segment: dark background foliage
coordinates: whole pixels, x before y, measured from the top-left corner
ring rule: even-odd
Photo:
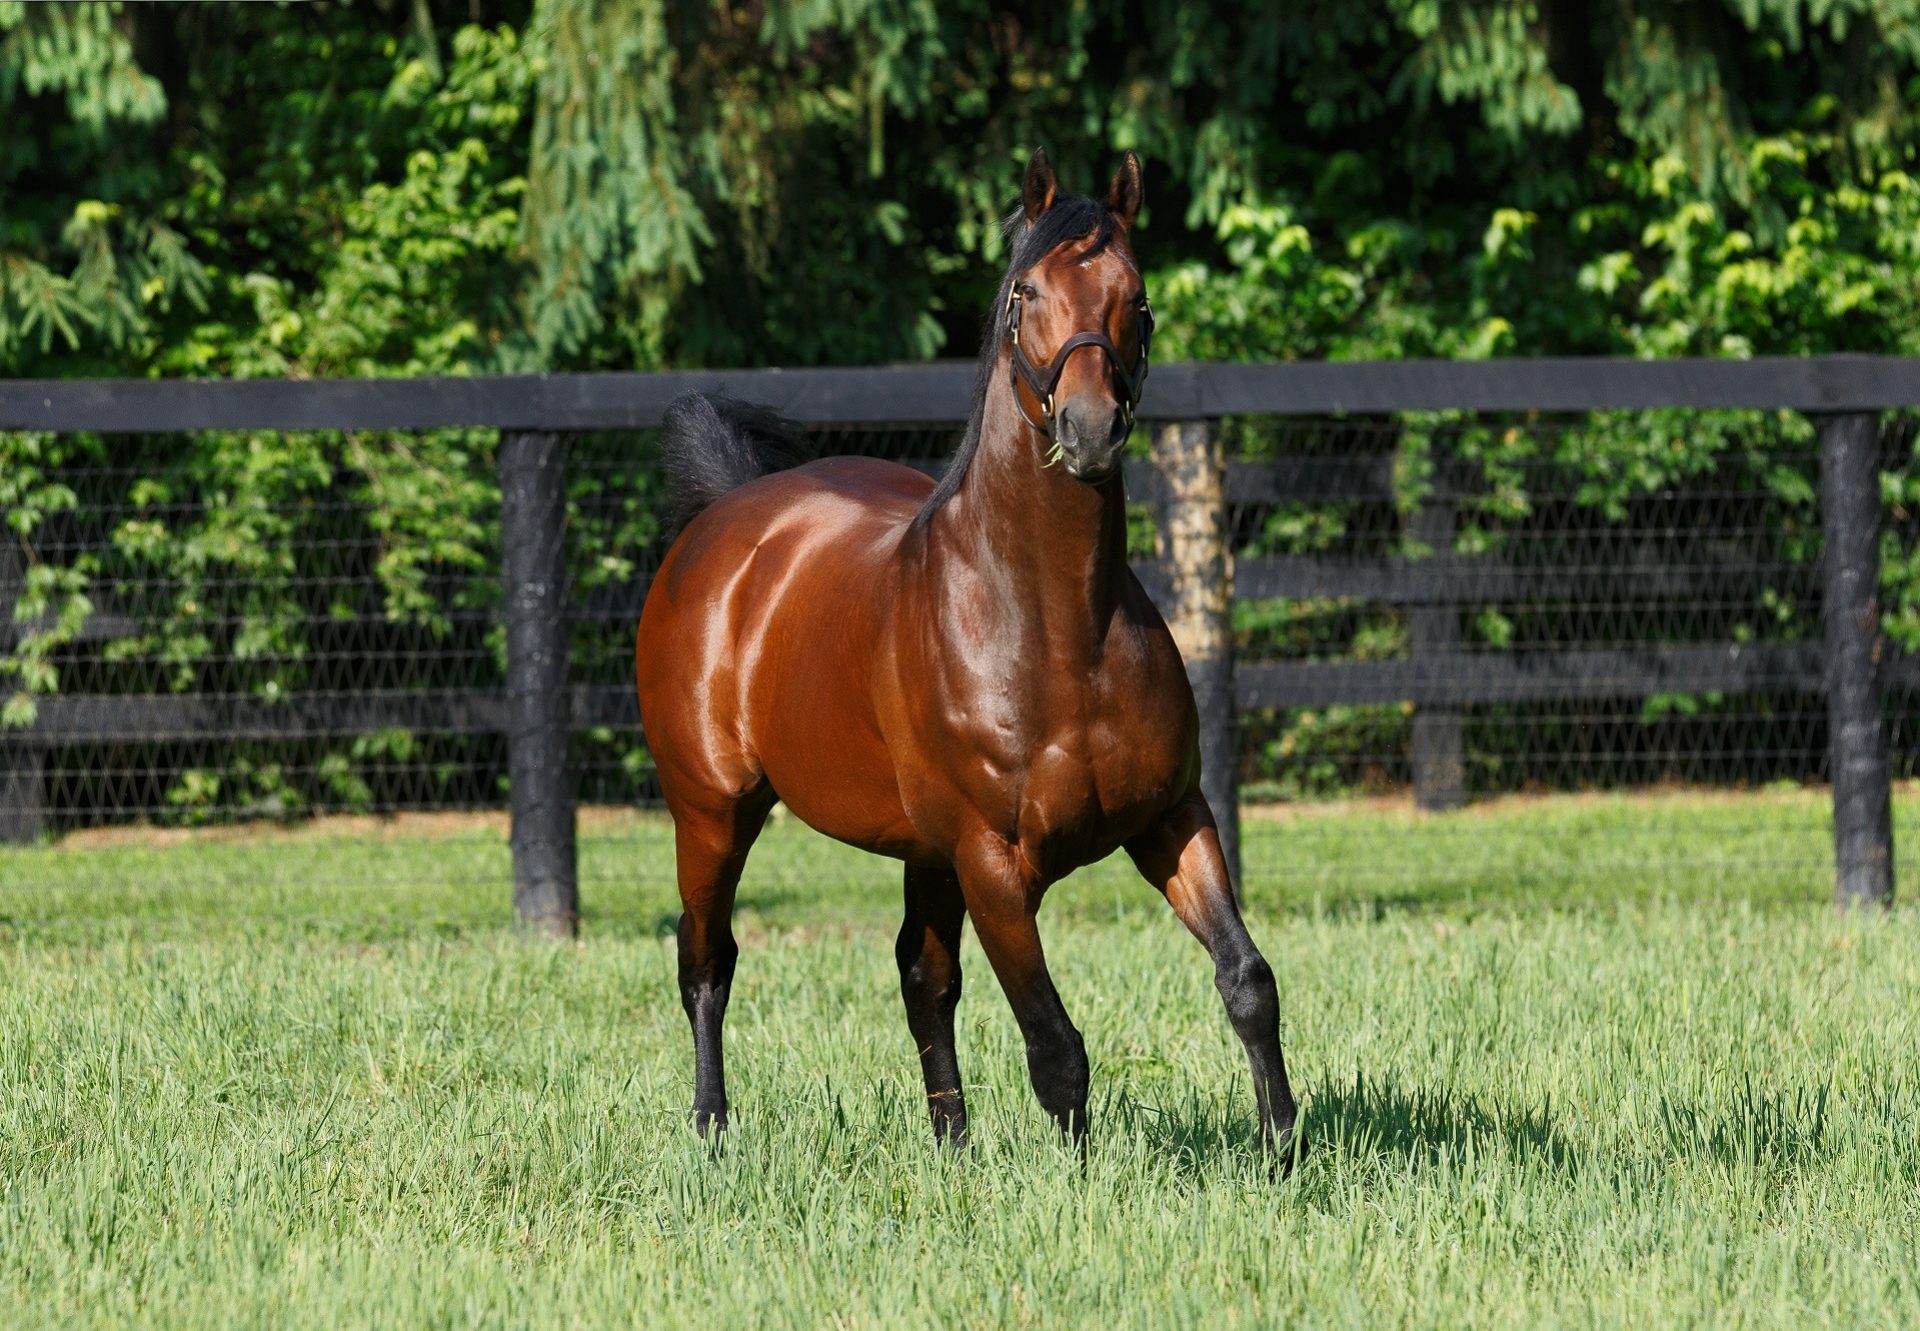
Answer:
[[[1146,160],[1148,208],[1136,238],[1161,320],[1156,354],[1201,359],[1601,354],[1688,355],[1920,350],[1920,195],[1910,174],[1920,131],[1920,7],[1908,0],[1493,0],[1253,5],[1206,0],[1013,7],[973,0],[802,0],[772,5],[663,0],[325,0],[308,5],[0,5],[0,376],[320,376],[871,362],[971,354],[1002,255],[998,227],[1031,147],[1044,142],[1068,184],[1094,190],[1126,147]],[[399,642],[444,641],[463,680],[497,644],[467,625],[494,597],[492,437],[451,432],[406,437],[231,434],[172,440],[0,435],[0,487],[21,594],[0,668],[8,724],[108,653],[139,688],[254,693],[311,688],[332,641],[316,622],[371,617]],[[1785,543],[1809,511],[1802,422],[1755,414],[1677,421],[1641,416],[1510,431],[1426,418],[1394,423],[1410,503],[1438,454],[1466,459],[1482,487],[1462,508],[1461,549],[1485,548],[1553,519],[1541,477],[1617,523],[1644,497],[1732,466],[1779,510]],[[580,482],[602,494],[576,524],[576,574],[590,589],[633,576],[653,536],[648,439]],[[1243,642],[1260,651],[1397,652],[1405,633],[1392,612],[1271,604],[1242,610]],[[1355,539],[1351,514],[1278,510],[1242,532],[1244,553],[1338,552]],[[1920,636],[1919,570],[1895,521],[1887,543],[1888,625],[1904,642]],[[1362,709],[1342,739],[1324,717],[1292,718],[1259,743],[1375,744],[1405,720]],[[318,604],[310,561],[319,547],[356,550],[362,602]],[[1233,445],[1253,455],[1291,447],[1286,429],[1242,421]],[[87,633],[109,610],[133,627],[102,648]],[[1513,631],[1496,613],[1469,626],[1491,648]],[[1885,480],[1897,514],[1915,495],[1898,467]]]
[[[323,3],[292,6],[0,5],[0,371],[15,375],[127,372],[254,374],[862,362],[970,353],[1023,156],[1043,141],[1071,180],[1093,188],[1127,146],[1147,160],[1149,211],[1140,242],[1182,354],[1237,357],[1910,349],[1915,333],[1914,85],[1920,26],[1908,0],[1742,0],[1732,3],[1377,0],[1253,6],[1198,0],[1015,7],[902,0],[734,5],[675,0]]]

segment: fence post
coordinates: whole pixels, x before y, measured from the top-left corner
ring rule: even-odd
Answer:
[[[0,844],[34,842],[45,828],[44,773],[45,752],[17,732],[0,732]]]
[[[1455,706],[1416,705],[1412,721],[1412,777],[1417,807],[1442,812],[1465,804],[1464,737],[1464,712]],[[1450,603],[1414,607],[1409,614],[1410,655],[1417,661],[1457,654],[1460,640],[1458,606]],[[1431,552],[1431,557],[1444,559],[1452,556],[1455,531],[1455,509],[1449,498],[1434,494],[1410,518],[1408,532]]]
[[[1890,904],[1893,892],[1893,857],[1888,760],[1878,676],[1880,655],[1879,568],[1880,504],[1878,464],[1879,422],[1877,413],[1833,414],[1819,419],[1821,500],[1824,543],[1823,612],[1834,816],[1836,905],[1842,908]]]
[[[20,731],[0,728],[0,844],[33,842],[42,832],[45,820],[45,802],[43,790],[44,750],[33,743],[33,737]],[[24,581],[18,544],[10,533],[0,534],[0,625],[9,625]]]
[[[1213,811],[1222,848],[1237,898],[1241,893],[1236,718],[1231,619],[1233,584],[1223,455],[1214,422],[1204,419],[1163,423],[1154,430],[1153,455],[1164,482],[1165,503],[1162,534],[1170,575],[1170,601],[1161,607],[1184,662],[1198,708],[1203,792]]]
[[[520,924],[531,932],[566,938],[578,929],[578,895],[574,807],[567,759],[570,725],[567,628],[565,618],[565,444],[559,435],[546,432],[503,432],[499,448],[507,653],[507,699],[514,904]]]

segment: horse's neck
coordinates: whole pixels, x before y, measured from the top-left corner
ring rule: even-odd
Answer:
[[[1004,374],[997,374],[989,391],[978,445],[956,493],[937,513],[929,536],[939,547],[940,561],[960,560],[974,576],[996,589],[988,610],[1012,633],[1025,628],[1043,632],[1051,651],[1070,657],[1099,656],[1125,574],[1126,530],[1124,495],[1119,478],[1094,487],[1069,476],[1062,465],[1040,466],[1048,443],[1020,417]]]

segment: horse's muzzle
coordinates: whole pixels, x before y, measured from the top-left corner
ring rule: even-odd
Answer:
[[[1075,478],[1091,485],[1106,481],[1120,469],[1123,449],[1131,429],[1124,413],[1110,404],[1082,407],[1078,402],[1066,404],[1059,413],[1056,438],[1065,470]]]

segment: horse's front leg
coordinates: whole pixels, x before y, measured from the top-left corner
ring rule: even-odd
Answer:
[[[1209,805],[1197,791],[1173,808],[1155,828],[1127,843],[1127,849],[1141,873],[1161,891],[1179,918],[1208,950],[1214,962],[1216,983],[1232,1024],[1246,1050],[1256,1096],[1262,1143],[1285,1160],[1290,1159],[1296,1112],[1278,1037],[1278,994],[1272,971],[1248,934],[1234,896]]]
[[[1084,1151],[1088,1119],[1089,1065],[1082,1037],[1067,1014],[1048,971],[1037,928],[1038,891],[1015,867],[1013,851],[998,841],[960,859],[959,869],[966,905],[983,950],[1001,983],[1023,1035],[1031,1082],[1040,1103],[1072,1141]]]

